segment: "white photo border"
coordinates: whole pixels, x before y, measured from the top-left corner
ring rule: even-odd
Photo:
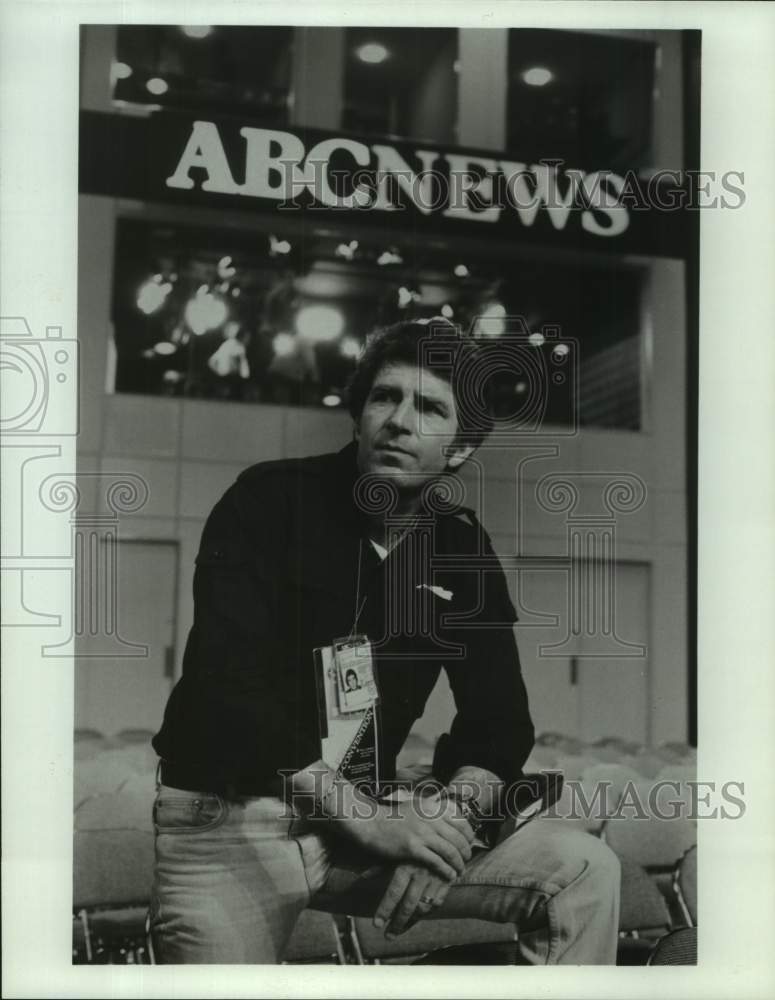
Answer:
[[[775,759],[772,553],[774,513],[773,476],[774,383],[775,164],[775,7],[745,3],[518,2],[348,3],[226,2],[219,0],[100,2],[9,0],[0,8],[0,212],[0,315],[25,317],[34,331],[60,325],[68,338],[76,332],[79,42],[79,23],[386,23],[419,25],[702,29],[702,169],[745,171],[745,205],[736,211],[706,210],[701,219],[699,455],[699,778],[744,781],[747,812],[737,822],[700,821],[700,951],[698,968],[552,968],[547,970],[410,967],[85,967],[71,965],[72,765],[73,661],[40,657],[40,637],[25,629],[4,630],[2,686],[3,812],[3,995],[9,997],[270,997],[457,996],[628,997],[754,998],[775,995],[773,892],[775,809],[769,763]],[[62,468],[74,468],[75,440],[61,439]],[[61,585],[51,581],[51,608],[67,606]],[[70,416],[73,399],[61,398],[63,422]]]

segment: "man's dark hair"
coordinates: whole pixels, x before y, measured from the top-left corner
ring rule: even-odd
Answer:
[[[441,318],[426,322],[405,321],[377,330],[368,336],[365,348],[348,386],[348,406],[353,419],[359,419],[375,379],[386,364],[403,363],[421,367],[450,384],[455,401],[458,420],[457,444],[478,447],[492,430],[493,424],[492,406],[487,389],[487,369],[482,348],[474,338],[464,334],[453,324]]]

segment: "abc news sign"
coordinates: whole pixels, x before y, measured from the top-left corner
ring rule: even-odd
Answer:
[[[357,216],[359,223],[385,225],[387,212],[392,214],[391,227],[405,225],[415,235],[418,220],[424,219],[429,231],[502,237],[522,242],[607,251],[649,253],[678,257],[685,256],[687,233],[686,215],[674,198],[668,211],[663,190],[659,205],[631,197],[628,178],[606,169],[580,170],[552,160],[529,161],[459,148],[445,150],[396,142],[372,142],[313,129],[278,130],[227,120],[196,119],[177,113],[161,113],[142,119],[91,112],[81,112],[80,188],[81,192],[229,208],[324,216]]]

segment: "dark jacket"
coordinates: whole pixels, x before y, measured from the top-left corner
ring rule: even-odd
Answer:
[[[203,530],[194,579],[194,623],[187,642],[181,678],[170,696],[161,730],[152,743],[161,757],[195,775],[204,789],[232,785],[251,795],[277,793],[277,771],[301,768],[320,758],[312,650],[350,633],[360,606],[357,628],[374,642],[381,700],[383,780],[394,777],[395,759],[444,666],[458,707],[446,747],[445,770],[464,764],[483,766],[508,781],[518,778],[534,739],[513,631],[516,618],[503,573],[485,531],[467,508],[427,514],[382,563],[364,534],[364,522],[352,495],[358,477],[353,444],[337,454],[256,464],[242,473],[214,508]],[[428,584],[452,593],[449,600],[430,590]]]

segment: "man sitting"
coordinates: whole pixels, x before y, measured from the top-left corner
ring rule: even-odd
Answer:
[[[532,747],[533,733],[514,635],[515,610],[488,536],[471,511],[454,503],[456,472],[484,440],[493,423],[468,415],[462,393],[478,380],[462,383],[458,375],[476,366],[477,342],[459,336],[451,325],[405,322],[371,337],[349,388],[355,440],[336,454],[258,464],[244,471],[214,508],[203,531],[194,581],[195,614],[180,679],[171,696],[154,746],[162,759],[156,807],[157,850],[151,924],[161,962],[278,963],[301,910],[308,906],[370,917],[391,936],[429,914],[516,923],[522,962],[610,964],[615,960],[618,911],[618,861],[601,841],[568,826],[539,817],[506,838],[491,830]],[[349,782],[321,754],[312,650],[356,633],[368,636],[379,690],[382,789],[394,779],[396,757],[444,667],[454,696],[456,713],[436,763],[439,788],[429,796],[386,802]]]

